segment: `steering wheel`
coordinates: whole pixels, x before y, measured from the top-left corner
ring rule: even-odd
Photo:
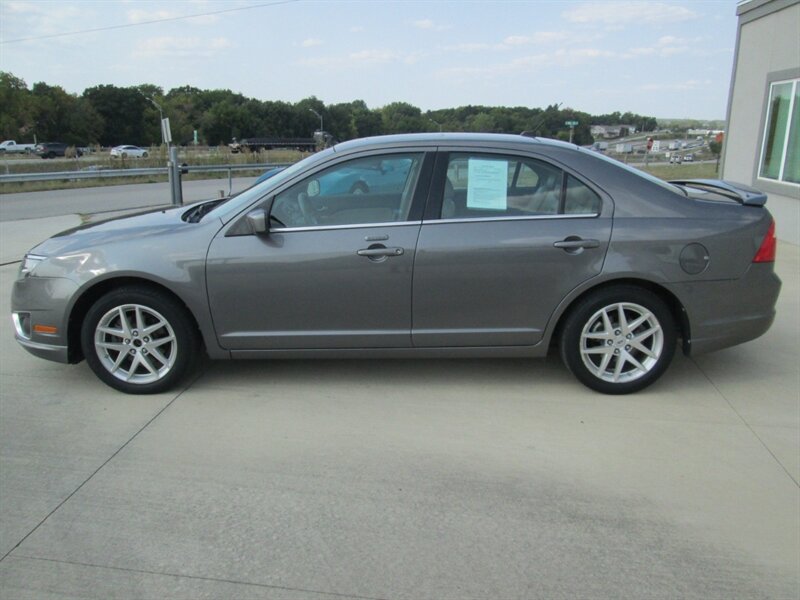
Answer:
[[[297,197],[299,206],[307,225],[314,225],[318,224],[315,212],[305,192],[300,192]]]

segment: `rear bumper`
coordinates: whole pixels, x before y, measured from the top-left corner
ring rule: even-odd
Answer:
[[[750,265],[746,273],[738,280],[683,283],[671,286],[686,310],[690,329],[690,336],[685,348],[687,354],[693,355],[722,349],[752,340],[764,334],[772,325],[776,314],[775,307],[782,283],[775,273],[773,263],[761,264],[755,263]]]

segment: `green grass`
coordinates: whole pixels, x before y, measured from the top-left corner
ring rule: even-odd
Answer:
[[[684,163],[679,165],[652,165],[641,169],[661,179],[667,180],[674,179],[692,179],[696,178],[717,179],[716,163],[694,163],[688,164]]]

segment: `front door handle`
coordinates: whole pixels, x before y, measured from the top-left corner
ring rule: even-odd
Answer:
[[[599,240],[593,239],[585,239],[575,236],[570,236],[561,241],[556,242],[552,245],[557,248],[563,249],[568,251],[572,250],[598,248],[600,244]]]
[[[369,247],[371,248],[357,250],[357,254],[360,256],[364,256],[369,258],[390,257],[399,256],[404,254],[404,249],[400,247]]]

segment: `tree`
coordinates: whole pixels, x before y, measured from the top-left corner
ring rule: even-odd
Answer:
[[[0,71],[0,136],[3,140],[10,139],[15,140],[21,143],[32,139],[34,131],[32,129],[33,124],[30,108],[30,93],[24,80],[16,77],[10,73]]]
[[[383,134],[400,133],[423,132],[429,129],[422,117],[421,110],[417,107],[405,102],[395,102],[384,106],[381,110]]]
[[[94,109],[102,118],[103,126],[99,141],[102,145],[111,146],[122,144],[149,145],[160,142],[160,132],[157,137],[152,128],[147,126],[145,119],[146,113],[152,120],[152,114],[147,108],[151,106],[144,96],[135,87],[121,88],[111,85],[101,85],[84,90],[83,97],[92,105]]]

